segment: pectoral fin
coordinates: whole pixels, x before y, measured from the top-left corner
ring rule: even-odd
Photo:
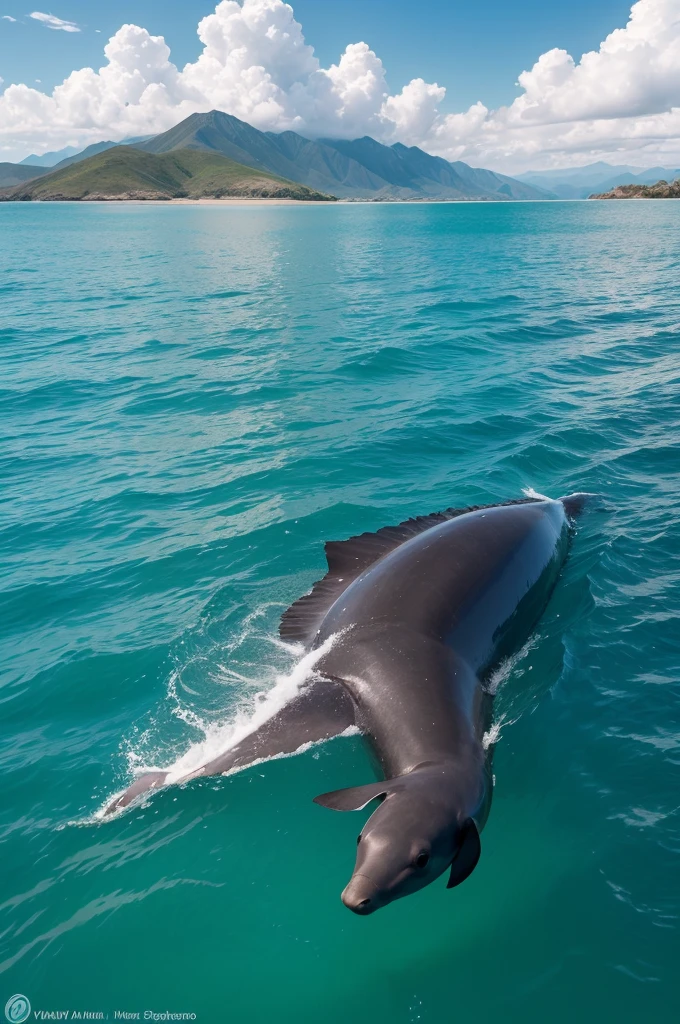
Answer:
[[[333,810],[344,811],[361,810],[373,799],[383,799],[397,788],[400,780],[392,779],[356,787],[351,787],[322,794],[314,798],[315,803]]]
[[[469,819],[463,829],[460,845],[452,863],[447,888],[455,887],[467,879],[478,863],[481,853],[481,845],[478,827],[472,819]]]

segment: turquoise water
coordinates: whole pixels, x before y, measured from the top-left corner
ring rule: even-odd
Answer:
[[[203,1022],[520,1022],[529,1024],[673,1019],[677,1011],[680,734],[680,458],[680,204],[653,202],[233,208],[10,204],[0,206],[2,517],[0,521],[1,724],[0,1004],[18,991],[37,1009],[193,1013]],[[517,497],[528,487],[553,496],[581,488],[604,496],[579,526],[563,579],[531,645],[506,673],[497,700],[496,788],[480,865],[466,885],[448,892],[443,880],[369,918],[353,917],[340,903],[364,813],[337,815],[311,803],[316,793],[373,779],[358,737],[340,739],[301,755],[159,793],[145,806],[103,825],[95,814],[138,767],[169,765],[216,748],[295,667],[295,654],[276,642],[278,616],[323,572],[322,543],[443,507]]]

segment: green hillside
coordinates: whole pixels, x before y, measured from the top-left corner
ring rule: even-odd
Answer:
[[[6,162],[0,162],[0,187],[6,187],[15,186],[42,175],[46,173],[46,169],[39,166],[8,163]]]
[[[332,200],[336,198],[313,190],[305,186],[238,163],[220,154],[202,151],[181,150],[159,155],[144,152],[128,146],[119,146],[26,183],[0,192],[0,199],[14,201],[41,200],[146,200],[182,198],[279,198],[301,200]]]

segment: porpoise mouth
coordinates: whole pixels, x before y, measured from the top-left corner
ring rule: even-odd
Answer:
[[[342,901],[346,907],[358,915],[365,916],[377,910],[381,904],[378,898],[379,889],[371,879],[360,873],[354,875],[341,895]]]

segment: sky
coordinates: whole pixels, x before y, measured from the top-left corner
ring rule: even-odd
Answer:
[[[0,0],[0,160],[19,160],[31,153],[166,130],[196,110],[223,109],[264,130],[295,130],[310,137],[370,135],[386,143],[400,141],[448,158],[511,173],[532,169],[582,165],[601,159],[618,164],[680,166],[680,0],[603,0],[514,0],[485,0],[483,5],[451,0],[298,0],[289,6],[280,0],[145,0],[58,1],[43,12],[17,0]]]

